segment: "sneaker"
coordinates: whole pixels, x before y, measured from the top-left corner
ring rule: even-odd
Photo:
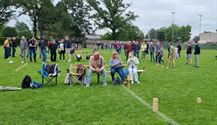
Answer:
[[[107,83],[104,83],[103,86],[108,86]]]
[[[89,86],[90,88],[90,84],[86,84],[87,89]]]
[[[141,84],[139,83],[141,82],[137,81],[138,84]]]
[[[20,62],[23,64],[24,62],[25,61]]]
[[[131,84],[134,84],[134,81],[131,81]]]

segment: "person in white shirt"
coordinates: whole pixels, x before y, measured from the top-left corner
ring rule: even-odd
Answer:
[[[136,83],[140,83],[138,79],[137,66],[139,63],[139,61],[137,57],[136,58],[132,52],[130,53],[129,54],[129,58],[127,62],[129,67],[128,70],[129,70],[129,74],[131,77],[131,81],[132,79],[131,83],[134,84],[134,80]]]

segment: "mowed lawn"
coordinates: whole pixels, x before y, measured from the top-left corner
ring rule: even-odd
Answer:
[[[166,125],[170,124],[161,117],[145,106],[121,86],[113,86],[111,83],[111,78],[108,74],[108,87],[104,87],[100,84],[97,84],[95,75],[93,75],[91,87],[89,88],[77,85],[70,87],[63,84],[66,73],[66,69],[70,66],[67,62],[58,63],[62,72],[58,80],[58,85],[55,87],[46,87],[38,89],[28,89],[20,91],[8,92],[0,92],[0,125],[46,125],[44,124],[52,125],[133,125]],[[146,72],[141,75],[141,84],[136,84],[131,86],[131,90],[152,106],[152,100],[155,96],[159,98],[159,110],[167,116],[182,125],[217,125],[217,61],[214,56],[217,55],[217,50],[203,50],[200,59],[201,68],[196,68],[191,65],[185,65],[185,51],[183,51],[181,59],[176,61],[176,68],[172,68],[168,69],[157,66],[154,62],[150,62],[149,56],[147,56],[147,61],[140,60],[139,69],[146,68]],[[41,78],[37,72],[41,67],[41,62],[39,58],[37,63],[29,63],[17,73],[16,70],[21,64],[21,59],[19,56],[19,50],[17,50],[17,57],[13,59],[15,63],[13,64],[8,64],[9,60],[3,60],[3,49],[0,49],[0,86],[20,86],[23,78],[27,74],[31,76],[33,80],[40,82]],[[106,60],[106,64],[108,64],[112,53],[109,51],[100,51]],[[198,105],[197,100],[198,96],[202,99],[202,103]],[[167,63],[167,53],[165,49],[164,59]],[[89,49],[87,50],[83,50],[83,53],[93,51]],[[80,63],[89,64],[85,59]],[[76,60],[73,60],[73,64],[75,64]],[[122,57],[125,62],[124,57],[122,53]]]

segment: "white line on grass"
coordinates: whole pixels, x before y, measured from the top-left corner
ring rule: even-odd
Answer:
[[[124,86],[121,87],[123,88],[135,98],[139,101],[146,107],[147,107],[147,108],[152,110],[152,106],[147,102],[140,97],[135,93]],[[167,122],[171,124],[172,125],[181,125],[174,120],[170,118],[163,113],[159,111],[155,113]]]
[[[27,63],[25,63],[20,66],[21,67],[16,68],[16,72],[18,72],[23,68],[29,64]]]

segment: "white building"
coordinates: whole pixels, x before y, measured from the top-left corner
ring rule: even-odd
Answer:
[[[217,43],[217,32],[213,33],[211,32],[207,32],[209,33],[201,33],[200,35],[200,39],[199,43]]]

